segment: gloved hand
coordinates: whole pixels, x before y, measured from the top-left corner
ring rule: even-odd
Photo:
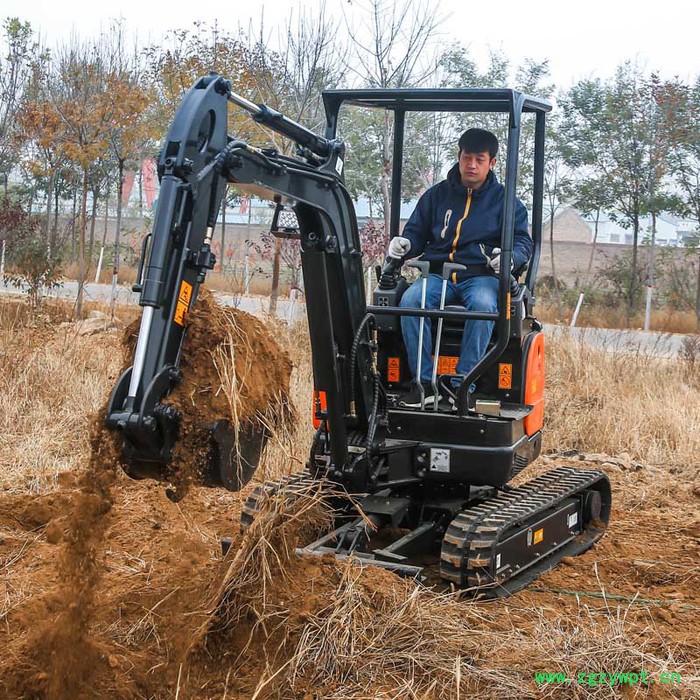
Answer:
[[[388,250],[388,256],[397,259],[402,259],[407,255],[411,248],[411,242],[408,238],[397,236],[391,239]]]
[[[487,256],[489,259],[488,265],[492,268],[497,275],[500,274],[501,258],[501,249],[497,247],[492,249],[490,256]],[[513,261],[511,258],[511,272],[513,268]]]

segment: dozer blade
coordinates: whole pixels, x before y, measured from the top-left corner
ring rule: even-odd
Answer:
[[[603,472],[559,467],[519,487],[509,490],[465,510],[455,517],[444,535],[441,554],[440,571],[442,577],[460,587],[492,597],[503,597],[522,589],[540,575],[556,566],[563,557],[577,555],[587,550],[603,535],[610,517],[611,491],[609,480]]]

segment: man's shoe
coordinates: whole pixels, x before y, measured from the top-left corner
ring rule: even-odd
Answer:
[[[411,390],[400,399],[399,404],[402,406],[410,408],[421,408],[421,396],[419,384],[415,383],[411,386]],[[424,406],[432,406],[434,402],[435,398],[432,386],[430,383],[423,383]]]

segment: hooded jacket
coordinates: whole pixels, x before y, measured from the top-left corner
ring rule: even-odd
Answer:
[[[462,184],[458,164],[454,164],[446,179],[426,191],[420,198],[401,235],[411,240],[411,248],[407,257],[418,257],[422,252],[422,259],[431,262],[431,272],[441,275],[443,263],[450,261],[467,266],[467,271],[458,274],[457,280],[480,275],[495,274],[488,264],[492,249],[500,247],[501,235],[501,222],[504,200],[504,188],[499,182],[491,170],[480,189],[469,189]],[[528,232],[527,212],[520,200],[516,200],[514,221],[513,266],[516,270],[529,261],[533,250],[533,243]]]

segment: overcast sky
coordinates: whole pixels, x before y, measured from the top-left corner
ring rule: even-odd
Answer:
[[[448,19],[443,25],[441,42],[458,40],[469,46],[473,57],[483,66],[489,50],[500,49],[515,63],[524,57],[549,58],[553,81],[564,89],[583,77],[611,77],[617,65],[625,59],[635,60],[648,69],[658,70],[664,78],[677,75],[688,82],[700,73],[700,52],[698,37],[700,22],[700,4],[695,0],[667,0],[652,4],[643,0],[589,0],[573,3],[562,0],[511,0],[467,2],[463,0],[442,0],[440,13]],[[266,25],[270,27],[298,6],[293,0],[208,0],[202,2],[156,2],[152,0],[115,0],[108,2],[77,0],[1,0],[0,17],[17,16],[30,22],[41,34],[49,45],[66,40],[74,30],[83,38],[95,35],[109,24],[110,18],[123,17],[128,29],[137,32],[141,41],[159,39],[168,29],[189,27],[194,21],[217,22],[223,30],[234,30],[238,25],[247,26],[250,20],[258,22],[264,10]],[[342,21],[343,11],[351,18],[366,0],[325,0],[328,12]],[[317,7],[318,0],[311,0],[301,4],[305,7]]]

